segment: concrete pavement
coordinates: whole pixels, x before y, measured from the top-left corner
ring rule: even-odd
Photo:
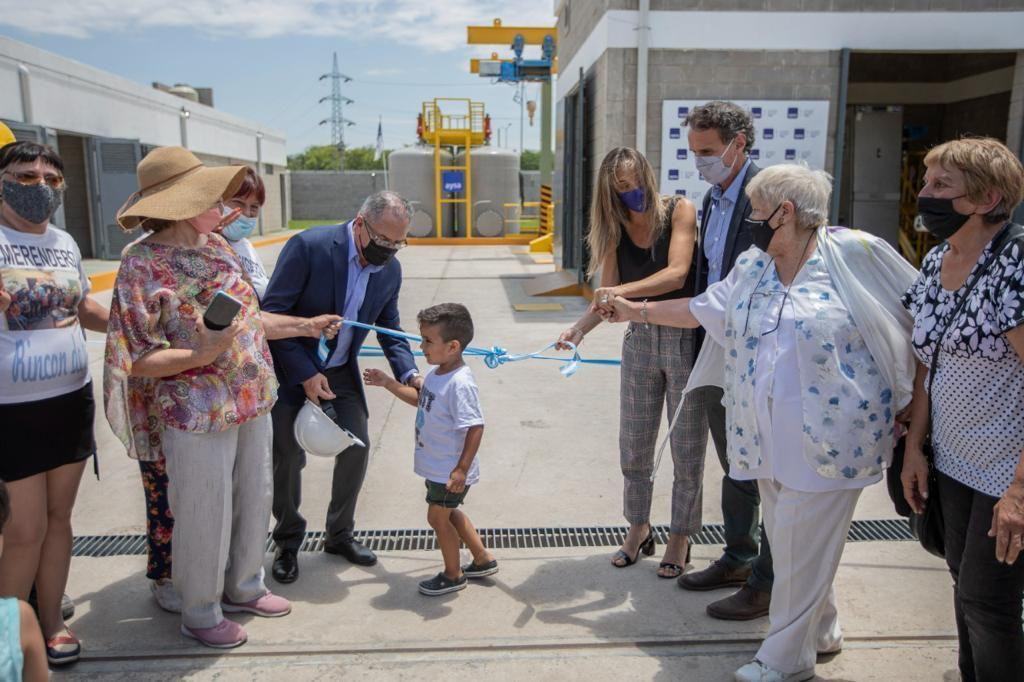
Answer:
[[[72,626],[85,644],[85,659],[54,678],[81,679],[402,679],[471,678],[722,680],[754,653],[767,620],[730,624],[706,618],[703,607],[725,593],[691,594],[655,576],[656,559],[619,571],[608,564],[611,548],[500,550],[501,573],[456,595],[431,599],[418,595],[415,583],[439,570],[438,551],[382,552],[379,566],[363,570],[330,555],[300,553],[302,576],[295,585],[270,587],[293,600],[295,612],[280,620],[245,618],[250,643],[226,654],[197,646],[177,633],[177,618],[159,611],[149,596],[144,557],[74,558],[69,588],[79,605]],[[556,363],[527,361],[491,370],[472,358],[487,423],[481,455],[482,482],[469,493],[466,510],[480,527],[621,525],[621,480],[617,455],[618,369],[586,365],[570,380],[559,375]],[[824,680],[936,680],[952,673],[956,660],[950,581],[943,564],[909,542],[863,542],[848,545],[837,582],[847,649],[817,670]],[[562,311],[516,312],[512,304],[530,301],[521,291],[522,279],[551,270],[534,262],[521,247],[417,247],[401,253],[405,279],[400,307],[407,329],[415,331],[415,311],[439,301],[461,301],[471,309],[478,332],[473,345],[500,345],[515,353],[535,350],[549,343],[586,308],[579,298],[544,299],[562,304]],[[426,528],[422,483],[412,472],[413,410],[382,390],[369,389],[372,454],[356,520],[363,529]],[[75,510],[75,535],[144,533],[143,498],[137,469],[100,417],[97,422],[102,481],[86,474]],[[304,473],[303,506],[311,530],[321,530],[328,500],[331,461],[311,458]],[[603,325],[580,348],[586,357],[619,357],[622,328]],[[718,524],[721,470],[711,447],[705,471],[704,522]],[[891,518],[894,514],[883,487],[877,484],[862,495],[857,519]],[[667,461],[655,486],[653,522],[667,523],[671,474]],[[718,547],[697,546],[693,561],[699,568],[718,555]],[[99,385],[102,345],[91,344],[94,378]],[[270,267],[282,245],[260,249]],[[371,358],[363,366],[387,367],[382,359]]]

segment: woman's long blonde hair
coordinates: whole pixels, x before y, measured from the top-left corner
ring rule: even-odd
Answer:
[[[619,147],[607,152],[599,168],[590,212],[589,229],[587,238],[591,256],[587,276],[592,277],[601,266],[607,254],[618,246],[624,226],[630,221],[630,212],[619,197],[615,186],[617,177],[635,177],[639,187],[643,188],[646,199],[645,216],[652,232],[652,244],[658,240],[665,225],[666,204],[659,195],[653,169],[645,157],[633,148]]]

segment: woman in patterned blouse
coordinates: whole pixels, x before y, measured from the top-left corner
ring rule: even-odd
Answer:
[[[909,339],[911,321],[898,300],[917,273],[886,242],[860,231],[826,227],[831,187],[829,175],[800,165],[776,165],[763,170],[747,185],[755,246],[741,254],[729,275],[696,298],[644,304],[617,299],[604,313],[611,318],[706,329],[709,337],[724,348],[724,367],[709,367],[710,353],[702,352],[687,390],[711,383],[722,384],[727,417],[730,477],[757,481],[764,507],[764,525],[773,549],[775,578],[770,609],[770,630],[755,659],[736,671],[736,680],[806,680],[813,677],[816,654],[840,650],[843,642],[832,585],[861,489],[878,481],[892,454],[897,413],[910,403],[914,365]]]
[[[175,519],[174,582],[181,594],[182,633],[211,647],[228,648],[246,642],[246,631],[221,612],[247,612],[269,617],[286,615],[291,609],[288,601],[269,592],[263,582],[264,549],[271,505],[271,411],[278,390],[267,339],[318,335],[335,330],[338,316],[326,315],[308,319],[261,313],[254,289],[236,254],[216,230],[239,214],[225,210],[222,201],[233,196],[245,176],[245,167],[206,168],[192,153],[176,146],[154,149],[138,166],[139,190],[119,212],[118,221],[126,231],[143,225],[151,234],[125,248],[114,286],[105,357],[104,395],[107,420],[132,457],[146,462],[166,458],[170,505]],[[218,332],[205,327],[202,315],[218,292],[227,293],[242,304],[231,325]]]
[[[914,510],[921,510],[928,493],[926,463],[921,447],[929,428],[929,404],[925,387],[934,353],[939,352],[935,376],[931,379],[930,424],[942,515],[945,522],[945,555],[954,583],[954,605],[960,645],[959,664],[962,680],[1020,680],[1024,672],[1024,633],[1021,626],[1024,579],[1024,283],[1024,231],[1008,222],[1024,191],[1024,169],[1019,159],[997,139],[954,140],[933,148],[925,158],[925,184],[919,195],[919,212],[925,227],[943,242],[930,251],[923,262],[921,274],[903,300],[914,317],[913,344],[919,359],[912,424],[908,434],[903,475],[904,493]],[[956,317],[949,319],[973,281],[977,281]],[[996,238],[1002,239],[1001,251],[986,269]]]

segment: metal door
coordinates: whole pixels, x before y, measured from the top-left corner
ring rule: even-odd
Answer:
[[[897,106],[884,107],[857,107],[854,115],[852,169],[853,174],[851,227],[862,229],[884,238],[894,246],[898,245],[899,225],[900,174],[902,165],[902,108]]]
[[[136,168],[141,158],[141,146],[138,140],[101,138],[88,138],[88,152],[93,220],[98,258],[119,260],[122,249],[139,235],[126,233],[117,225],[116,212],[137,188]]]
[[[565,139],[563,153],[563,178],[564,186],[562,224],[564,229],[562,242],[563,268],[577,271],[579,283],[585,282],[589,259],[589,251],[586,246],[586,235],[589,218],[590,181],[589,162],[590,153],[588,135],[586,80],[581,68],[577,88],[565,98]]]

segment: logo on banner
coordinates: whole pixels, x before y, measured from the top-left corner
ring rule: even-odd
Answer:
[[[801,140],[805,139],[805,128],[795,128],[794,131],[794,139]]]
[[[751,110],[752,118],[758,119],[762,117],[762,107],[753,107]]]
[[[679,169],[669,169],[668,176],[669,180],[679,180]]]
[[[798,118],[799,114],[799,107],[789,107],[787,110],[787,118],[793,119]]]
[[[696,171],[686,171],[684,175],[685,180],[690,180],[694,178],[696,175]]]
[[[785,149],[785,160],[796,160],[796,149]]]
[[[674,194],[685,197],[687,195],[687,191],[684,189],[676,189]]]
[[[683,106],[679,106],[677,114],[678,118],[684,118],[688,116],[690,111],[689,107]]]
[[[750,151],[750,158],[754,160],[756,160],[760,159],[760,150],[757,148],[755,148]]]
[[[443,171],[442,176],[442,186],[444,192],[460,192],[464,191],[464,172],[458,170],[450,171]]]
[[[762,133],[762,139],[769,140],[774,139],[774,128],[765,128]]]
[[[677,149],[676,158],[680,160],[686,160],[688,156],[688,150],[684,148]]]
[[[820,130],[812,130],[810,134],[811,138],[816,138],[820,136],[821,132]]]
[[[680,128],[670,128],[669,135],[670,139],[680,139]]]
[[[787,138],[789,135],[789,131],[784,129],[779,131],[779,137],[781,138]]]

